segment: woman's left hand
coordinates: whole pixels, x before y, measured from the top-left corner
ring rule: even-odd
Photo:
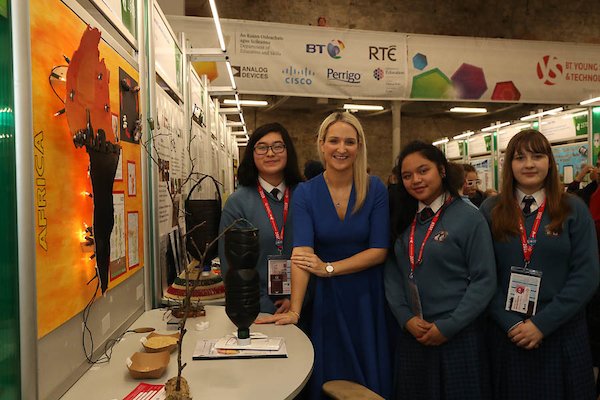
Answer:
[[[528,350],[539,347],[544,336],[543,334],[531,320],[527,319],[522,323],[518,325],[513,329],[508,332],[509,339],[519,347],[523,347]]]
[[[422,337],[415,339],[422,344],[428,346],[437,346],[442,344],[447,341],[446,337],[440,332],[435,323],[432,323],[427,332]]]
[[[322,277],[329,277],[325,269],[327,264],[322,261],[318,256],[312,253],[300,251],[298,251],[291,256],[291,260],[294,265],[303,270],[311,273],[317,276]]]

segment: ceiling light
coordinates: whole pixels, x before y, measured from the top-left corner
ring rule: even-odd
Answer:
[[[563,111],[563,107],[557,107],[559,108],[552,109],[550,110],[537,113],[522,117],[520,120],[523,121],[534,119],[538,117],[548,115],[552,115],[557,113],[561,111]]]
[[[237,89],[236,86],[232,69],[231,64],[229,61],[226,61],[226,64],[230,79],[232,88],[235,90]]]
[[[210,5],[217,32],[218,38],[222,52],[226,52],[226,49],[220,22],[216,6],[215,0],[209,0]]]
[[[580,102],[579,105],[584,105],[600,101],[600,97],[598,97],[590,99]]]
[[[468,131],[461,134],[454,136],[453,139],[460,139],[465,138],[474,134],[474,132],[470,131]]]
[[[496,129],[499,128],[510,125],[510,122],[506,122],[499,124],[490,126],[482,129],[480,130],[483,132],[491,131]]]
[[[384,109],[384,107],[379,105],[369,105],[349,104],[345,104],[344,103],[343,108],[349,110],[354,110],[375,111],[380,111]]]
[[[450,112],[463,113],[486,113],[488,109],[484,108],[480,108],[472,107],[474,108],[464,107],[454,107],[449,110]]]
[[[570,114],[563,116],[563,119],[574,118],[580,116],[587,115],[588,113],[588,111],[586,109],[585,111],[575,112],[577,113]]]
[[[436,146],[440,144],[446,143],[450,140],[448,138],[444,138],[444,139],[439,140],[432,143],[432,145]]]
[[[245,121],[242,113],[238,114],[240,115],[240,120],[244,125],[245,127]]]
[[[239,100],[239,104],[243,106],[267,106],[269,102],[262,100]],[[233,105],[237,105],[236,100],[232,100],[228,99],[223,102],[225,104]]]

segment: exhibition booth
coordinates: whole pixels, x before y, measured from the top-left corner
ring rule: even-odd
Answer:
[[[165,16],[156,0],[9,0],[6,7],[0,4],[0,44],[5,52],[0,90],[0,155],[9,193],[2,201],[11,220],[2,233],[8,239],[1,249],[8,266],[1,291],[8,306],[4,311],[6,356],[12,363],[10,394],[28,399],[125,398],[141,383],[129,371],[132,354],[143,351],[140,333],[130,330],[151,326],[166,336],[168,318],[156,309],[174,305],[167,293],[190,262],[180,236],[187,231],[186,210],[191,201],[224,201],[237,188],[236,175],[240,154],[250,135],[241,96],[262,95],[349,99],[348,110],[360,110],[360,101],[427,102],[552,104],[516,121],[500,121],[436,141],[449,160],[474,164],[482,181],[480,189],[499,188],[504,151],[510,138],[523,129],[538,129],[551,141],[564,184],[569,184],[585,164],[594,164],[600,147],[600,84],[598,46],[589,45],[388,33],[219,19],[212,0],[213,18]],[[204,320],[190,321],[183,357],[192,395],[224,398],[294,398],[310,377],[313,361],[310,340],[296,327],[261,326],[262,333],[285,338],[287,357],[255,360],[205,361],[194,356],[197,343],[230,333],[235,327],[224,315],[222,281],[210,275],[222,287],[207,294],[206,320],[211,327],[195,330]],[[389,141],[393,154],[399,154],[402,135],[399,118],[391,118]],[[178,372],[175,352],[159,377],[144,382],[161,386]],[[277,387],[259,396],[265,380],[279,382]]]

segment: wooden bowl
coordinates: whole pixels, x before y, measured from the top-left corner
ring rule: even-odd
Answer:
[[[151,353],[155,353],[165,351],[172,353],[177,347],[177,341],[173,344],[160,347],[150,346],[147,345],[148,341],[153,338],[165,338],[163,337],[173,338],[178,341],[180,337],[180,331],[173,334],[158,334],[153,332],[146,337],[147,341],[142,343],[143,346],[146,352]]]
[[[135,379],[155,379],[161,377],[170,361],[170,353],[164,350],[163,352],[153,353],[136,352],[130,357],[131,363],[128,362],[128,368],[131,376]]]

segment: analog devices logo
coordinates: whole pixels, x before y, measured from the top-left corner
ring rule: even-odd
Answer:
[[[341,58],[341,53],[345,48],[344,44],[341,40],[334,39],[326,45],[324,44],[306,44],[306,52],[309,53],[323,54],[325,51],[332,58],[337,59]]]
[[[555,85],[558,78],[562,77],[563,71],[562,65],[558,63],[558,58],[548,55],[543,57],[541,61],[537,63],[537,74],[539,79],[543,81],[544,84],[549,85]]]
[[[264,66],[232,66],[232,70],[234,77],[246,78],[253,79],[268,79],[269,75],[268,74],[268,67]]]
[[[301,69],[297,69],[292,66],[290,66],[281,72],[285,75],[285,83],[293,85],[311,85],[313,82],[311,78],[316,74],[306,67]]]

